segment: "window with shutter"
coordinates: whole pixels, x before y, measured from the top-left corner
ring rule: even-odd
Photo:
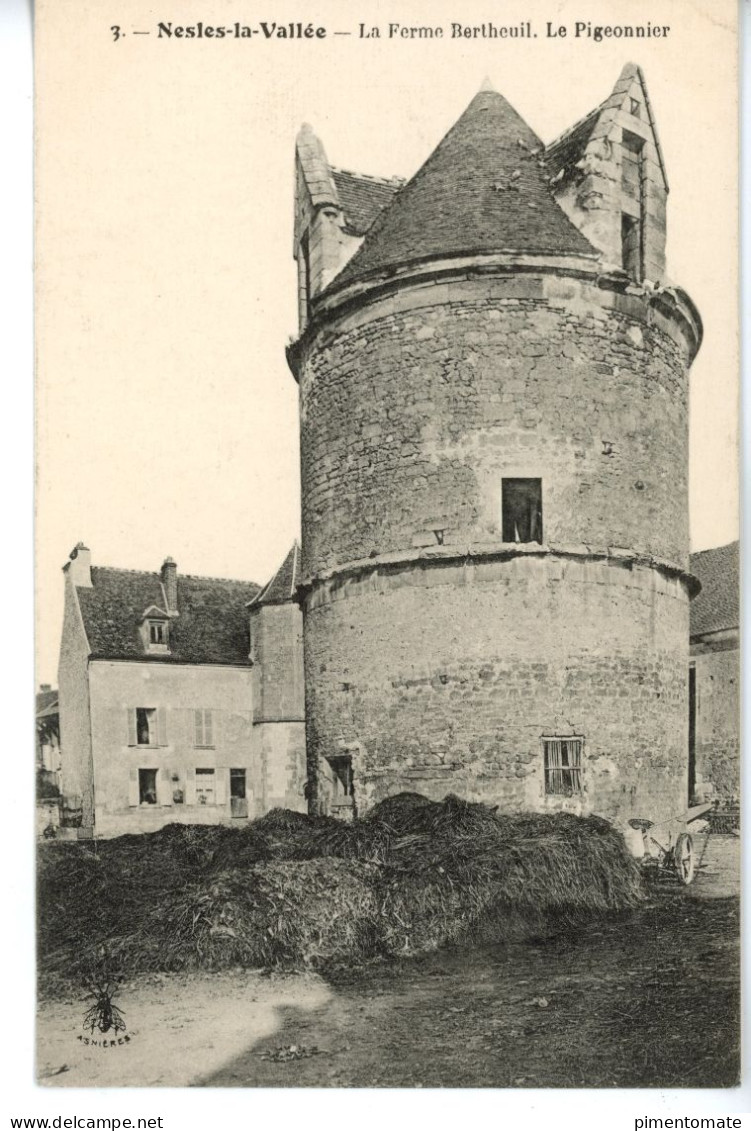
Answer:
[[[198,805],[214,805],[216,802],[216,776],[214,768],[196,768],[195,773],[195,800]]]
[[[128,714],[129,722],[129,744],[140,746],[155,746],[159,745],[158,724],[157,717],[158,713],[156,708],[137,707],[129,710]]]
[[[167,806],[172,804],[172,789],[170,781],[169,771],[163,767],[159,772],[157,779],[157,796],[158,804],[162,806]]]
[[[139,801],[141,805],[157,805],[157,769],[138,769],[139,789]]]
[[[212,748],[214,745],[214,740],[213,733],[214,729],[213,722],[213,712],[209,709],[196,709],[194,712],[195,734],[195,746],[198,748]]]

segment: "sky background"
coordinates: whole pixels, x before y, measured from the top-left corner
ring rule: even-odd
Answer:
[[[335,166],[380,175],[412,176],[464,109],[486,76],[547,143],[608,95],[626,61],[642,65],[655,114],[671,188],[668,204],[668,273],[691,294],[704,319],[705,339],[691,376],[691,525],[693,550],[737,538],[737,169],[734,4],[664,0],[611,5],[585,0],[489,5],[482,1],[368,3],[367,16],[342,0],[292,6],[283,16],[356,32],[358,24],[433,24],[534,21],[537,40],[409,41],[338,36],[315,42],[158,40],[155,21],[172,16],[138,0],[40,0],[37,17],[37,677],[55,685],[63,590],[61,568],[79,539],[91,547],[93,564],[156,570],[169,553],[183,572],[267,581],[299,532],[297,387],[286,365],[283,348],[296,332],[296,283],[292,249],[294,141],[301,122],[311,122]],[[545,23],[603,22],[670,24],[666,40],[545,39]],[[181,0],[180,23],[270,20],[279,7],[218,0],[210,12],[197,0]],[[127,34],[115,44],[109,28],[116,23]]]

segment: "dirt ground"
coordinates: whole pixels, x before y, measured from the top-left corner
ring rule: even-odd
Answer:
[[[664,879],[655,886],[648,904],[635,913],[553,938],[437,953],[423,959],[327,975],[270,976],[249,971],[199,976],[159,975],[123,986],[117,1002],[125,1013],[129,1042],[105,1048],[82,1043],[85,1000],[42,1001],[38,1021],[38,1080],[50,1086],[387,1087],[717,1087],[737,1084],[739,1073],[739,843],[736,837],[711,837],[696,881],[689,889]]]

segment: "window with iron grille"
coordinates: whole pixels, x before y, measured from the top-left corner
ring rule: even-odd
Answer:
[[[547,737],[542,739],[544,758],[545,794],[570,796],[582,793],[582,751],[583,739],[579,737]]]

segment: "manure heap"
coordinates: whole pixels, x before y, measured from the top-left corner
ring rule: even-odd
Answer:
[[[448,944],[523,938],[568,928],[600,915],[622,912],[637,905],[644,897],[641,875],[620,834],[601,818],[541,814],[504,815],[450,795],[440,803],[407,792],[386,800],[352,824],[277,809],[243,827],[170,824],[158,832],[93,842],[45,843],[38,848],[39,967],[41,988],[90,980],[105,957],[109,971],[123,977],[158,971],[215,971],[234,967],[300,970],[424,953]]]

